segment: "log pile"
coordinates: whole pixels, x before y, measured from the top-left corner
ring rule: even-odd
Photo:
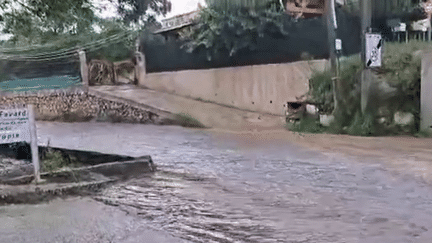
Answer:
[[[116,76],[115,72],[114,65],[112,62],[105,60],[91,60],[88,65],[89,73],[89,85],[93,86],[96,85],[112,85],[116,84]]]
[[[116,76],[116,84],[135,84],[137,83],[135,79],[135,64],[131,61],[127,61],[118,62],[114,63],[114,67]]]
[[[79,122],[95,120],[115,122],[148,123],[159,123],[159,115],[145,109],[133,106],[125,102],[112,101],[83,91],[79,91],[72,93],[65,92],[49,94],[40,94],[21,96],[17,96],[1,97],[0,104],[34,104],[36,109],[36,120],[56,121],[75,122]]]
[[[134,72],[135,66],[133,62],[128,60],[129,61],[124,61],[115,63],[105,60],[94,60],[96,59],[90,61],[88,65],[89,73],[89,86],[102,85],[110,85],[127,84],[131,84],[135,83],[134,76]]]

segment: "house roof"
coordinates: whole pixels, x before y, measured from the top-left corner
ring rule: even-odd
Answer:
[[[158,30],[153,33],[157,33],[156,34],[170,31],[178,29],[191,25],[199,13],[199,10],[198,10],[179,15],[177,15],[173,17],[162,20],[162,27]]]

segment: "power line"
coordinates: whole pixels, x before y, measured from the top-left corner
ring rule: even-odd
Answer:
[[[35,55],[0,55],[0,59],[7,60],[14,60],[41,61],[45,61],[59,59],[68,57],[72,57],[77,55],[77,47],[73,48],[69,48],[51,52],[40,53]],[[82,49],[88,51],[94,51],[99,49],[107,45],[116,43],[120,42],[129,37],[129,34],[133,32],[131,31],[122,33],[110,36],[98,41],[91,42],[81,46]]]
[[[67,48],[56,51],[49,52],[45,52],[32,55],[21,55],[30,58],[34,57],[34,58],[38,57],[51,56],[56,56],[60,54],[61,55],[71,53],[76,53],[77,48],[75,47],[71,47],[73,48]],[[122,34],[118,34],[110,36],[100,40],[91,42],[86,44],[82,46],[83,49],[90,48],[91,48],[100,44],[104,44],[102,43],[107,42],[113,41],[126,36],[129,33],[120,33]]]
[[[29,47],[14,47],[8,48],[0,47],[0,52],[14,51],[25,51],[36,50],[38,48],[45,48],[55,46],[54,44],[47,44],[43,45],[36,45]]]
[[[108,44],[115,43],[117,43],[123,39],[127,38],[132,35],[133,31],[127,31],[127,32],[116,34],[105,38],[100,40],[95,41],[82,45],[81,48],[85,50]],[[40,53],[32,55],[7,55],[10,56],[14,56],[16,57],[32,59],[43,58],[55,57],[63,55],[63,56],[69,54],[75,54],[77,50],[77,47],[73,47],[71,48],[67,48],[56,51]]]
[[[56,60],[70,58],[74,57],[76,55],[71,54],[67,55],[47,58],[33,59],[22,58],[11,56],[1,56],[0,54],[0,59],[3,60],[13,61],[30,62],[44,62],[54,60]]]

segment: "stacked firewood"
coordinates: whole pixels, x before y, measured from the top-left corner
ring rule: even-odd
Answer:
[[[112,62],[105,60],[91,60],[88,65],[89,73],[89,85],[114,85],[116,81],[116,77],[114,68],[114,64]]]
[[[134,83],[134,72],[135,66],[133,62],[128,60],[129,61],[124,61],[115,63],[105,60],[91,60],[88,65],[89,75],[89,85],[93,86],[96,85],[108,85],[125,84],[129,84]]]
[[[55,93],[51,94],[18,96],[2,97],[0,100],[0,104],[34,104],[36,108],[36,120],[67,121],[74,122],[95,120],[117,122],[150,123],[157,123],[158,115],[143,108],[131,105],[125,102],[113,101],[85,92],[65,93]]]

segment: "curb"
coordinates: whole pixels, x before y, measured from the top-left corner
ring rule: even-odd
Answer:
[[[41,177],[47,181],[46,183],[37,185],[33,183],[28,184],[34,180],[34,175],[17,177],[3,182],[3,185],[0,185],[0,205],[15,204],[32,204],[46,201],[58,196],[76,195],[89,194],[97,191],[108,184],[123,180],[133,176],[139,176],[147,173],[154,172],[156,168],[150,156],[142,156],[131,161],[119,162],[114,162],[90,166],[52,172],[42,173]],[[78,182],[72,180],[77,175],[85,175],[91,178],[90,181]],[[65,183],[54,182],[56,178],[66,178],[73,181],[68,181]]]
[[[113,162],[100,164],[92,166],[81,167],[77,168],[73,168],[66,170],[61,170],[50,172],[41,173],[41,178],[51,178],[55,176],[65,176],[70,177],[75,173],[90,172],[99,174],[110,177],[115,176],[122,176],[122,177],[134,174],[134,175],[139,174],[150,172],[154,172],[156,168],[150,156],[142,156],[129,161]],[[1,184],[8,185],[19,185],[31,183],[34,179],[34,175],[26,175],[2,181],[1,180]]]
[[[109,179],[104,180],[91,182],[77,183],[69,183],[64,186],[57,186],[50,184],[40,186],[32,185],[25,188],[20,188],[18,191],[15,185],[8,188],[9,190],[0,191],[0,205],[17,204],[34,204],[48,201],[56,197],[60,196],[77,195],[90,194],[97,191],[111,183],[113,183],[117,180]]]

